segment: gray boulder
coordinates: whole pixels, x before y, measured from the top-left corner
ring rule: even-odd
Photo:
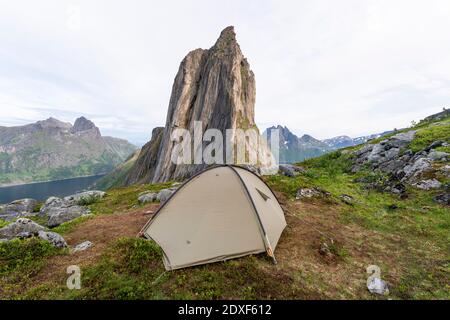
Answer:
[[[374,277],[368,282],[367,287],[369,291],[373,294],[384,295],[388,295],[389,293],[389,289],[387,283],[383,280],[377,277]]]
[[[87,215],[91,213],[89,209],[82,206],[74,205],[67,207],[52,207],[45,213],[48,215],[48,219],[47,226],[50,227],[55,227],[65,222],[67,222],[79,217]]]
[[[168,189],[164,189],[160,190],[158,194],[157,195],[156,200],[162,203],[168,200],[169,197],[175,192],[176,188],[170,188]]]
[[[441,187],[442,185],[438,180],[434,179],[430,179],[426,180],[423,180],[413,185],[419,189],[426,190],[437,189]]]
[[[331,195],[329,192],[322,190],[318,188],[299,188],[296,194],[296,199],[299,200],[303,198],[310,198],[322,196],[323,197],[327,197]]]
[[[447,161],[449,155],[448,153],[434,150],[432,150],[428,153],[427,158],[428,159],[429,159],[432,161]]]
[[[38,237],[42,239],[51,243],[54,247],[61,248],[67,247],[67,243],[66,242],[62,236],[54,232],[43,231],[39,231],[38,233]]]
[[[83,251],[88,249],[92,247],[93,243],[89,241],[85,241],[79,244],[74,247],[73,252]]]
[[[106,194],[105,192],[97,190],[89,190],[91,191],[87,191],[68,196],[63,199],[66,202],[71,205],[82,205],[89,204],[96,201],[97,200],[103,198]]]
[[[138,202],[141,204],[143,204],[156,201],[157,199],[157,195],[159,194],[152,192],[148,192],[143,194],[138,197]]]
[[[284,175],[289,177],[293,177],[297,176],[302,173],[304,173],[307,171],[302,167],[289,164],[285,164],[283,165],[279,165],[279,171]]]
[[[352,196],[345,194],[340,195],[339,197],[345,204],[352,205],[354,204],[354,198]]]
[[[0,239],[6,239],[10,240],[16,237],[20,234],[25,235],[24,233],[36,234],[40,231],[44,231],[45,229],[44,227],[36,223],[29,219],[25,218],[20,218],[12,223],[0,229]]]
[[[404,167],[403,171],[405,174],[405,178],[404,176],[403,180],[411,180],[419,176],[426,171],[432,168],[431,164],[429,160],[425,158],[418,158],[415,162],[411,164]]]
[[[38,202],[34,199],[28,198],[16,200],[8,204],[0,205],[0,218],[9,221],[19,217],[28,216],[38,214],[33,212]]]
[[[66,201],[58,197],[49,197],[45,202],[43,206],[41,207],[40,211],[40,215],[48,215],[49,211],[54,208],[68,207],[69,205],[70,204]]]

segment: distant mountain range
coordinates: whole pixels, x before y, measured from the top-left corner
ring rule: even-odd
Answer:
[[[93,122],[81,116],[75,121],[74,125],[52,118],[23,126],[7,127],[0,127],[0,185],[4,185],[63,179],[109,172],[119,164],[125,160],[135,151],[136,147],[125,140],[101,135],[100,131]]]
[[[292,163],[302,161],[311,158],[342,148],[358,145],[387,134],[393,131],[387,131],[382,133],[354,138],[347,136],[339,136],[332,138],[323,140],[319,140],[307,134],[299,137],[294,134],[285,126],[278,125],[267,128],[264,132],[267,136],[268,139],[270,139],[272,129],[278,129],[279,131],[280,163]]]

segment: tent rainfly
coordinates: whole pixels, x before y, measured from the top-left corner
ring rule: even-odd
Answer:
[[[274,194],[264,181],[251,171],[237,166],[223,165],[208,168],[193,177],[180,186],[160,208],[141,230],[141,234],[146,238],[154,240],[163,250],[163,259],[166,270],[170,270],[231,259],[251,254],[266,252],[276,262],[273,252],[286,225],[283,211]]]

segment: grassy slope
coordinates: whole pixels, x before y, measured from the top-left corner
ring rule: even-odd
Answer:
[[[280,263],[276,267],[263,254],[234,260],[164,273],[160,248],[150,241],[134,238],[121,238],[108,245],[98,258],[87,261],[83,266],[82,290],[65,289],[65,270],[46,278],[42,283],[35,281],[37,274],[46,272],[45,266],[46,256],[67,257],[67,251],[50,251],[35,244],[30,248],[29,242],[15,242],[12,249],[1,243],[0,251],[9,253],[0,257],[0,298],[139,299],[157,299],[190,298],[197,299],[238,298],[251,299],[256,298],[283,299],[358,298],[367,299],[378,298],[369,294],[364,286],[367,276],[365,270],[368,265],[375,264],[381,267],[383,277],[391,286],[391,297],[395,299],[450,299],[450,216],[448,208],[437,204],[431,200],[436,193],[408,189],[408,199],[401,199],[395,195],[368,190],[361,184],[353,182],[355,178],[365,176],[375,180],[384,178],[379,174],[368,170],[353,174],[349,173],[350,163],[346,152],[336,152],[301,163],[308,169],[306,174],[293,178],[278,176],[265,177],[268,183],[277,193],[285,211],[288,225],[275,252]],[[170,184],[160,185],[143,185],[110,190],[106,198],[89,206],[96,215],[91,220],[106,214],[125,214],[135,209],[137,196],[142,191],[160,189]],[[433,138],[447,138],[448,122],[443,121],[437,130],[435,124],[420,124],[418,139],[412,145],[426,145],[427,132],[433,131]],[[294,200],[298,188],[315,186],[330,192],[331,196],[303,201]],[[58,227],[57,231],[69,237],[73,230],[82,230],[86,221],[80,219]],[[36,259],[25,259],[19,267],[13,263],[17,246],[21,246],[23,254]],[[343,203],[339,197],[342,193],[350,195],[355,199],[353,206]],[[324,242],[330,250],[325,256],[318,252]],[[22,272],[32,267],[33,273]]]

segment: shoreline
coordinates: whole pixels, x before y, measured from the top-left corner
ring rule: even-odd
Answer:
[[[88,175],[75,177],[67,178],[55,180],[51,180],[37,181],[25,183],[18,183],[4,184],[0,185],[0,189],[5,188],[19,186],[23,186],[27,185],[45,183],[54,182],[70,180],[75,179],[92,177],[101,176],[108,174],[109,173],[100,173],[98,174],[92,175]]]

